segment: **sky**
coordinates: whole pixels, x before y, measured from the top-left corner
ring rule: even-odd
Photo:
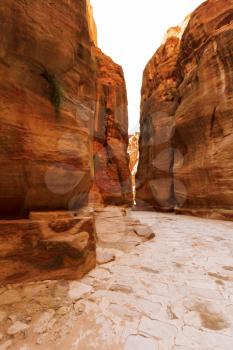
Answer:
[[[97,25],[98,35],[98,45],[104,53],[110,56],[117,63],[121,65],[124,71],[127,87],[129,115],[129,133],[131,134],[139,129],[140,107],[140,92],[141,88],[143,71],[147,63],[160,45],[167,30],[171,27],[181,24],[187,15],[203,2],[203,0],[139,0],[90,0],[93,6],[94,16]]]

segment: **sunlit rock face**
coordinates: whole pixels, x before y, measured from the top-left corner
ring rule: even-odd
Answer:
[[[189,212],[198,215],[233,218],[233,164],[232,159],[233,145],[232,122],[233,98],[233,63],[232,59],[233,45],[233,1],[210,0],[204,3],[193,12],[189,22],[180,40],[177,36],[170,36],[154,56],[145,69],[142,91],[141,133],[140,148],[141,152],[137,184],[138,188],[137,198],[138,204],[144,207],[148,205],[161,210],[175,209],[180,212]]]
[[[43,0],[33,1],[26,1],[7,0],[0,3],[0,95],[1,100],[0,143],[1,148],[0,161],[1,166],[0,177],[0,215],[4,217],[25,216],[30,210],[67,209],[72,208],[75,202],[81,204],[87,202],[87,195],[91,186],[93,162],[91,155],[91,130],[90,126],[94,120],[94,109],[96,94],[96,68],[95,59],[91,51],[91,39],[88,28],[86,5],[84,0],[78,2],[62,0],[51,3]]]
[[[139,145],[138,147],[139,141],[139,132],[134,133],[136,134],[130,135],[129,136],[129,141],[128,152],[130,159],[130,169],[132,178],[133,194],[135,198],[135,176],[137,171],[139,156]]]
[[[98,69],[97,80],[97,99],[95,119],[94,159],[95,169],[95,177],[94,192],[96,205],[105,205],[109,204],[124,205],[128,206],[132,205],[132,191],[131,176],[129,168],[129,157],[127,153],[128,141],[128,123],[127,98],[125,82],[123,72],[121,67],[113,62],[110,57],[103,54],[99,49],[95,49],[95,55]]]
[[[0,284],[23,280],[51,278],[78,278],[96,265],[94,220],[88,208],[115,199],[114,204],[129,204],[131,200],[131,185],[127,147],[128,143],[127,124],[127,100],[123,74],[122,70],[96,48],[96,29],[89,1],[83,0],[76,1],[62,0],[50,2],[45,0],[30,1],[18,0],[4,0],[0,5],[0,100],[1,108],[0,133],[0,218],[5,220],[0,221],[0,263],[5,266],[0,270]],[[94,188],[100,189],[100,196],[95,196],[94,201],[89,201]],[[87,213],[79,211],[85,206]],[[77,216],[85,223],[80,225]]]
[[[170,210],[174,207],[173,178],[172,168],[173,164],[173,151],[171,142],[174,129],[174,116],[177,106],[177,102],[175,98],[177,87],[177,79],[174,75],[174,71],[176,66],[176,61],[180,45],[180,41],[177,35],[179,31],[177,27],[172,32],[174,35],[168,37],[164,44],[158,50],[149,62],[144,70],[141,105],[141,118],[140,122],[141,126],[139,144],[139,150],[140,154],[138,170],[136,177],[136,190],[137,207],[145,209],[155,208],[165,210]]]
[[[94,158],[93,154],[96,110],[98,103],[102,104],[102,98],[99,94],[99,65],[95,50],[96,30],[89,1],[73,1],[61,0],[51,3],[45,0],[31,1],[6,0],[0,3],[0,95],[1,102],[0,145],[1,149],[0,158],[0,218],[24,217],[32,210],[74,210],[88,203],[88,196],[94,180]],[[120,105],[124,112],[118,121],[123,130],[122,135],[127,139],[127,105],[125,87],[122,82],[121,88],[111,87],[116,90],[116,103],[111,105],[112,110]],[[123,160],[126,172],[127,155],[125,150],[128,142],[123,140],[119,153]],[[109,76],[114,73],[110,66]],[[104,126],[97,121],[98,128]],[[112,86],[116,82],[113,77]],[[126,175],[122,175],[123,183]],[[126,190],[130,192],[130,187]]]

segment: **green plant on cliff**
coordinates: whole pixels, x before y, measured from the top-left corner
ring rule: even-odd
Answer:
[[[52,104],[53,104],[57,118],[60,114],[60,108],[62,96],[62,92],[58,82],[55,76],[47,71],[45,71],[40,75],[48,82],[50,89],[50,99]]]

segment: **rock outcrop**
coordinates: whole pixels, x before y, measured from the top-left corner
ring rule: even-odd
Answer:
[[[0,177],[0,217],[24,217],[32,210],[66,210],[73,207],[78,201],[80,205],[87,202],[93,176],[93,161],[91,155],[92,142],[90,125],[94,123],[94,106],[96,95],[96,70],[95,59],[91,49],[91,38],[89,34],[86,7],[86,2],[82,0],[78,3],[73,1],[68,5],[67,1],[62,0],[52,3],[42,0],[31,2],[8,0],[0,3],[0,74],[1,78],[0,89],[1,102],[0,141],[1,148],[0,161],[1,166]]]
[[[137,181],[136,188],[137,207],[148,209],[153,208],[167,210],[171,210],[174,204],[172,164],[173,152],[171,144],[171,138],[173,131],[174,115],[177,105],[174,96],[176,89],[176,80],[173,75],[176,65],[176,59],[179,51],[180,41],[177,36],[171,35],[159,49],[148,64],[144,72],[142,91],[141,112],[141,129],[139,143],[139,150],[140,156],[138,170],[136,177]]]
[[[94,268],[96,263],[95,229],[94,224],[93,215],[79,217],[67,212],[61,213],[50,212],[46,213],[35,213],[31,214],[30,219],[18,220],[0,220],[0,245],[1,249],[0,256],[0,285],[8,283],[15,283],[23,281],[35,280],[62,279],[79,279],[92,268]]]
[[[127,98],[125,82],[122,68],[116,64],[107,56],[102,53],[99,49],[95,49],[95,55],[98,69],[97,76],[97,92],[94,136],[94,154],[95,174],[94,189],[95,203],[101,205],[124,205],[128,206],[132,205],[132,189],[131,176],[129,168],[129,157],[127,153],[128,141],[128,123]]]
[[[184,31],[185,24],[180,31],[176,29],[170,30],[165,42],[158,50],[145,69],[142,90],[140,154],[139,169],[137,177],[137,204],[143,208],[149,207],[161,210],[170,210],[207,216],[233,218],[233,164],[232,160],[233,144],[233,126],[232,122],[233,100],[233,63],[232,59],[233,47],[232,43],[233,33],[233,4],[231,0],[210,0],[205,2],[193,12]]]
[[[22,265],[25,257],[28,268],[21,266],[22,278],[33,278],[33,270],[39,277],[47,276],[51,278],[60,276],[70,278],[74,269],[80,264],[85,266],[77,268],[84,273],[95,265],[94,231],[88,231],[92,248],[84,251],[85,261],[74,261],[71,255],[77,253],[77,242],[82,235],[77,224],[72,233],[66,232],[67,239],[55,230],[51,238],[47,219],[41,219],[45,224],[42,230],[40,225],[31,218],[34,211],[46,212],[57,211],[77,211],[86,206],[104,204],[114,197],[116,204],[130,204],[131,190],[129,163],[127,152],[127,98],[122,70],[96,48],[97,34],[89,0],[72,1],[62,0],[51,2],[44,0],[33,1],[7,0],[0,3],[0,97],[1,109],[0,132],[0,219],[9,221],[0,221],[0,226],[5,225],[1,231],[0,250],[4,252],[0,259],[5,259],[6,253],[8,266],[6,276],[0,273],[1,282],[5,279],[13,280],[18,261],[22,255]],[[40,259],[44,260],[47,255],[46,263],[51,264],[51,271],[41,273],[35,266]],[[100,196],[95,196],[95,201],[91,203],[92,193],[104,183],[104,188]],[[65,264],[53,265],[53,259],[58,255]],[[52,248],[47,248],[47,235],[53,240]],[[4,251],[4,240],[7,240],[9,251]],[[33,246],[32,260],[26,258]],[[96,159],[104,154],[104,160],[99,163]],[[17,241],[25,243],[17,250]],[[34,233],[34,238],[30,238],[31,229]],[[67,218],[71,225],[73,218]],[[98,149],[96,139],[101,145]],[[32,271],[28,271],[30,262]],[[62,247],[66,247],[61,255]],[[59,268],[63,271],[59,276]],[[105,177],[105,172],[111,174]],[[108,192],[109,187],[113,193]],[[12,219],[17,220],[11,224]]]
[[[126,191],[130,193],[130,183],[126,181],[128,160],[126,151],[127,145],[127,102],[123,74],[120,68],[95,49],[96,36],[94,22],[91,16],[90,3],[83,0],[79,2],[60,0],[54,4],[41,0],[34,2],[8,0],[0,3],[0,31],[1,41],[0,46],[1,104],[0,141],[1,149],[0,162],[1,166],[0,179],[0,217],[23,217],[32,210],[59,210],[76,209],[86,204],[94,179],[93,132],[101,133],[104,126],[98,118],[98,105],[102,105],[106,99],[108,82],[99,82],[105,79],[110,81],[112,92],[109,93],[107,113],[113,115],[116,120],[116,128],[117,138],[121,138],[117,158],[126,165],[121,175]],[[102,83],[102,92],[99,91]],[[117,187],[120,191],[121,184]]]

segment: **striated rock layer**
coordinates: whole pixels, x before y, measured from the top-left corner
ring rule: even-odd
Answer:
[[[127,100],[123,74],[121,68],[110,60],[96,48],[97,34],[89,0],[70,1],[62,0],[51,2],[44,0],[33,1],[15,0],[7,0],[0,3],[0,99],[1,109],[0,132],[0,218],[5,221],[0,248],[7,257],[7,269],[5,278],[0,272],[1,281],[16,273],[17,265],[24,276],[25,268],[29,279],[38,273],[38,278],[69,277],[79,264],[84,265],[77,270],[84,272],[95,266],[95,248],[86,247],[85,256],[91,255],[91,259],[75,261],[71,255],[76,253],[76,235],[82,234],[77,224],[70,237],[67,232],[67,242],[63,242],[60,233],[55,230],[52,238],[55,242],[51,249],[46,246],[48,229],[43,229],[28,216],[32,211],[76,211],[87,205],[105,204],[113,198],[116,204],[131,204],[131,187],[128,155],[127,154]],[[42,267],[44,273],[40,273],[40,261],[44,260],[52,267],[46,273],[46,266]],[[94,202],[89,200],[96,188],[101,188],[100,195],[94,197]],[[53,264],[53,260],[60,255],[65,264]],[[6,238],[10,253],[4,252],[4,242]],[[30,247],[33,247],[32,260],[28,256]],[[19,252],[16,242],[24,242]],[[35,234],[35,239],[30,237],[31,229]],[[16,264],[21,258],[21,265]],[[12,219],[18,220],[11,224]],[[95,161],[99,157],[101,162]],[[18,219],[25,219],[25,223]]]
[[[131,206],[132,202],[132,191],[131,176],[129,168],[129,157],[127,152],[128,142],[128,123],[127,100],[126,87],[122,68],[116,64],[107,56],[103,54],[100,50],[96,48],[95,53],[98,68],[97,79],[97,93],[95,117],[94,136],[95,134],[94,146],[95,182],[94,187],[95,203],[106,205],[111,204]]]
[[[8,0],[0,3],[0,74],[1,78],[0,89],[1,107],[0,140],[1,151],[0,158],[1,169],[0,174],[0,217],[10,217],[25,216],[30,210],[45,210],[70,209],[77,200],[81,204],[87,202],[87,195],[91,186],[93,174],[93,162],[91,156],[92,145],[90,124],[94,121],[94,104],[96,93],[95,81],[96,75],[95,59],[91,51],[91,39],[89,34],[85,1],[76,2],[72,0],[69,5],[63,0],[52,3],[42,0],[26,2],[22,1]]]
[[[122,194],[121,187],[130,194],[130,182],[125,180],[130,177],[126,150],[127,146],[127,100],[122,70],[95,48],[96,34],[89,1],[72,1],[60,0],[51,4],[44,0],[33,2],[8,0],[0,3],[0,71],[1,81],[0,85],[1,107],[0,140],[1,151],[0,158],[1,169],[0,176],[0,217],[22,217],[32,210],[59,210],[76,209],[86,204],[94,178],[93,133],[102,133],[103,120],[98,119],[99,107],[108,100],[107,112],[102,108],[103,117],[107,120],[105,125],[113,124],[106,128],[109,134],[115,133],[116,155],[119,163],[124,163],[124,169],[118,177],[113,176],[117,182],[120,178],[123,184],[118,184],[118,198]],[[110,83],[109,94],[106,87]],[[105,116],[112,115],[114,120]],[[95,168],[98,174],[98,163]],[[105,85],[104,79],[108,80]]]
[[[96,261],[96,253],[94,220],[92,216],[82,217],[76,217],[69,213],[57,213],[54,212],[50,213],[34,213],[29,219],[19,220],[0,220],[0,245],[1,249],[0,256],[0,285],[8,283],[15,283],[23,281],[36,280],[61,279],[79,279],[91,269],[95,267]]]
[[[233,145],[233,126],[232,122],[233,104],[233,63],[232,59],[233,47],[233,4],[231,0],[209,0],[204,3],[193,12],[184,32],[174,29],[169,32],[165,42],[158,50],[145,69],[142,90],[140,154],[139,170],[137,177],[137,199],[138,205],[144,208],[149,206],[161,210],[173,210],[207,216],[233,218],[233,163],[232,159]]]
[[[136,184],[137,190],[136,192],[137,206],[144,209],[154,208],[168,210],[172,209],[174,204],[173,187],[173,176],[172,172],[173,154],[171,143],[171,138],[173,131],[174,115],[177,105],[174,96],[176,89],[176,80],[173,75],[176,65],[176,58],[179,50],[180,42],[178,37],[170,36],[166,41],[159,49],[148,64],[144,72],[142,91],[141,112],[141,129],[139,143],[139,151],[140,155],[139,160],[138,171],[136,177]]]

